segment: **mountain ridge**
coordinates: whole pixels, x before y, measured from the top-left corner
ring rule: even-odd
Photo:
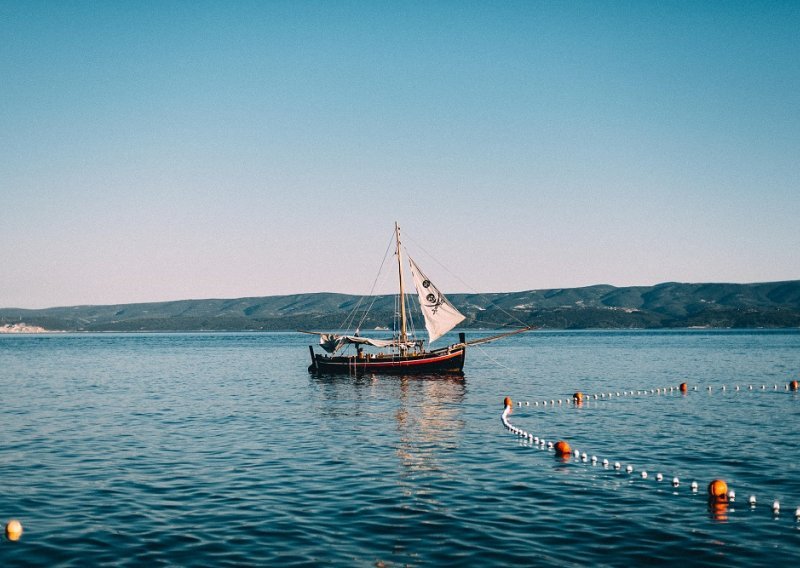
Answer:
[[[553,329],[597,329],[709,327],[716,328],[800,328],[800,280],[749,284],[667,282],[649,286],[618,287],[604,284],[575,288],[559,288],[482,294],[472,293],[449,294],[448,298],[466,317],[461,328],[488,328],[518,324]],[[252,330],[275,331],[305,329],[339,329],[360,300],[363,308],[372,304],[372,308],[361,324],[361,329],[392,328],[397,295],[361,296],[327,292],[312,293],[226,299],[204,299],[122,304],[69,306],[38,309],[0,308],[0,326],[21,323],[61,331],[243,331]],[[361,321],[361,311],[354,321]]]

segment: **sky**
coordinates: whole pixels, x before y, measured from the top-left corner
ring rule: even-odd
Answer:
[[[667,282],[763,282],[800,279],[800,2],[480,1],[425,2],[337,1],[189,1],[49,2],[0,0],[0,306],[21,308],[276,295],[313,292],[369,293],[397,220],[407,248],[433,281],[446,292],[497,292],[607,284],[626,286]],[[393,292],[394,282],[381,280],[375,292]]]

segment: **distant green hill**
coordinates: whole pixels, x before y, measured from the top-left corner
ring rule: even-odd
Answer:
[[[724,328],[779,328],[800,327],[800,280],[783,282],[748,284],[699,284],[665,283],[654,286],[620,287],[605,285],[576,288],[481,294],[453,294],[448,297],[467,318],[462,328],[490,328],[516,323],[554,329],[639,328],[676,328],[700,326]],[[248,298],[195,300],[134,304],[62,307],[33,310],[9,308],[0,309],[0,325],[22,322],[52,330],[79,331],[113,331],[294,330],[298,329],[323,330],[340,328],[361,299],[357,296],[327,293]],[[372,304],[372,309],[361,325],[363,330],[393,326],[396,295],[363,298],[362,308]],[[360,322],[363,309],[355,319]]]

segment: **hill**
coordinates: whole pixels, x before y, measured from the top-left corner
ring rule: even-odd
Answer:
[[[587,287],[484,294],[451,294],[449,299],[467,318],[462,328],[488,328],[517,323],[552,329],[717,327],[722,328],[777,328],[800,327],[800,280],[782,282],[747,284],[706,283],[702,284],[666,283],[653,286],[623,287],[600,285]],[[75,331],[110,331],[291,330],[302,329],[323,330],[340,328],[362,298],[350,295],[330,293],[315,293],[235,299],[215,299],[112,305],[60,307],[34,310],[10,308],[0,309],[0,326],[22,323],[52,330]],[[360,328],[392,327],[396,295],[388,295],[362,299],[361,308],[374,304]]]

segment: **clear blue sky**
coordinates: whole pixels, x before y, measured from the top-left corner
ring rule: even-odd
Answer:
[[[461,280],[419,255],[424,270],[445,290],[490,292],[607,284],[648,285],[666,281],[756,282],[800,278],[800,2],[343,2],[168,2],[0,1],[0,307],[36,307],[333,291],[367,293],[397,219],[413,254],[421,245]]]

